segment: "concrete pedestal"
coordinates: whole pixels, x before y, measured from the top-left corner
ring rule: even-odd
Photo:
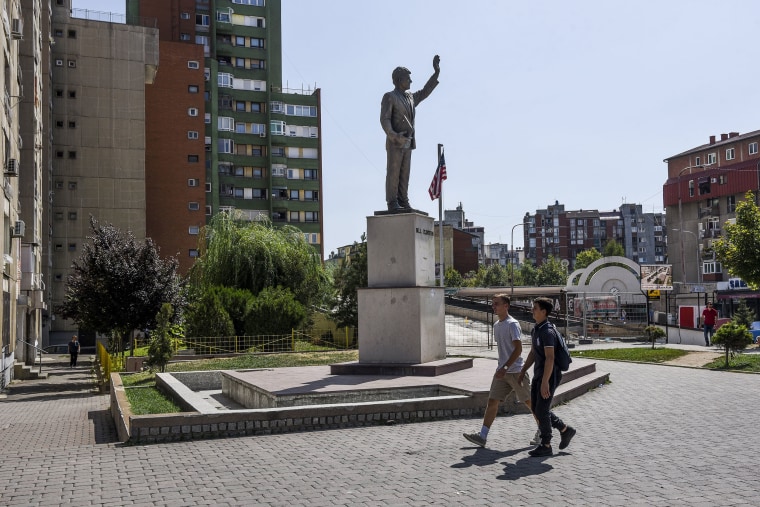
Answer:
[[[374,288],[360,289],[358,293],[359,315],[359,363],[392,363],[419,364],[446,358],[445,334],[444,289],[436,287],[419,287],[397,288]]]
[[[435,286],[435,250],[433,224],[433,218],[415,213],[404,213],[391,215],[367,217],[368,286],[372,288],[379,287],[416,287]]]

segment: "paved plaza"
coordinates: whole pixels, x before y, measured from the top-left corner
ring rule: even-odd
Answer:
[[[536,426],[527,414],[496,419],[486,449],[474,448],[461,434],[479,429],[481,419],[466,419],[128,447],[118,443],[108,410],[108,396],[94,393],[88,365],[72,370],[62,365],[50,369],[50,379],[16,383],[0,403],[0,506],[65,505],[195,506],[200,505],[655,505],[758,505],[758,482],[760,478],[759,375],[719,372],[671,366],[602,362],[599,367],[611,373],[611,383],[555,409],[560,416],[579,430],[570,447],[549,458],[530,458],[527,453]],[[488,351],[467,349],[470,354],[493,355]]]

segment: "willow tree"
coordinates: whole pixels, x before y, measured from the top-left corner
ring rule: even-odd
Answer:
[[[303,232],[293,226],[285,225],[276,227],[269,221],[250,221],[234,213],[217,213],[204,229],[199,249],[200,255],[192,270],[191,279],[196,287],[226,286],[247,290],[257,296],[264,288],[281,286],[291,291],[298,302],[308,307],[323,298],[327,284],[327,277],[317,252],[306,242]]]

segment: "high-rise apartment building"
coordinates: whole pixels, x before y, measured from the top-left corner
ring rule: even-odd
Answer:
[[[282,83],[281,1],[274,0],[127,0],[128,19],[147,17],[158,19],[160,43],[160,69],[154,86],[148,91],[146,177],[147,201],[147,234],[160,246],[162,255],[177,255],[183,272],[191,266],[198,254],[198,241],[202,226],[216,213],[239,209],[250,221],[267,217],[277,224],[288,224],[299,228],[323,258],[320,90],[287,90]]]
[[[124,232],[130,232],[139,240],[146,238],[146,186],[145,163],[146,137],[146,89],[153,82],[158,65],[158,37],[154,22],[143,20],[148,26],[126,25],[123,18],[101,21],[99,12],[71,10],[71,0],[52,0],[52,22],[49,33],[50,55],[50,132],[52,143],[47,166],[49,185],[46,189],[48,212],[44,213],[42,240],[44,252],[48,253],[45,282],[49,298],[48,307],[50,342],[66,342],[72,333],[81,333],[73,322],[62,319],[55,313],[55,307],[63,301],[66,278],[75,259],[79,258],[90,231],[90,215],[101,223],[111,224]],[[89,345],[94,336],[83,336],[82,342]]]
[[[0,130],[2,137],[0,144],[0,161],[3,171],[2,180],[2,218],[3,232],[0,236],[0,247],[2,251],[2,304],[0,308],[2,323],[0,330],[0,387],[4,387],[11,378],[13,361],[23,357],[24,348],[18,346],[16,329],[27,325],[24,316],[26,302],[18,301],[26,296],[19,288],[23,266],[20,259],[21,243],[26,235],[20,208],[19,195],[22,185],[19,176],[22,172],[33,172],[37,158],[22,146],[34,143],[34,138],[22,139],[22,113],[26,114],[29,110],[26,105],[21,105],[24,98],[24,71],[21,65],[26,61],[22,55],[32,50],[23,44],[24,30],[21,0],[7,0],[0,3],[0,15],[2,19],[0,37],[0,57],[2,61],[0,68],[0,99],[3,103],[3,112],[0,118]],[[29,35],[35,26],[25,29]],[[35,93],[30,87],[28,94]]]
[[[602,252],[607,242],[614,240],[623,247],[626,257],[641,264],[655,264],[664,263],[666,258],[667,230],[665,226],[665,216],[661,213],[644,213],[640,204],[622,204],[619,210],[608,211],[588,210],[566,211],[564,204],[556,203],[536,211],[533,215],[526,213],[523,227],[525,260],[539,266],[547,261],[550,256],[561,261],[566,260],[570,270],[574,269],[576,256],[582,251],[594,248]]]
[[[665,159],[668,167],[668,178],[663,187],[663,199],[668,218],[669,235],[671,240],[668,246],[669,262],[674,265],[673,274],[676,282],[706,285],[728,280],[729,276],[715,256],[713,242],[721,236],[723,226],[727,221],[735,219],[736,205],[743,200],[747,191],[753,191],[757,203],[760,186],[760,130],[742,134],[734,132],[709,137],[709,142]]]

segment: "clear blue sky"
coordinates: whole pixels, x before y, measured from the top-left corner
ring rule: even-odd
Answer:
[[[382,94],[392,89],[391,71],[400,64],[412,70],[412,91],[421,87],[432,72],[432,55],[441,55],[440,86],[417,110],[417,149],[413,155],[410,194],[411,204],[437,218],[439,205],[426,194],[436,166],[436,143],[444,143],[449,177],[444,184],[444,206],[451,210],[461,202],[469,220],[485,228],[486,242],[510,242],[510,232],[525,214],[558,201],[570,209],[614,210],[622,202],[643,204],[645,211],[662,211],[662,186],[668,174],[663,159],[709,141],[709,136],[736,131],[743,133],[760,129],[760,71],[757,35],[760,30],[760,2],[753,0],[641,0],[634,2],[599,0],[489,0],[457,1],[387,0],[382,2],[283,0],[283,79],[290,87],[319,86],[323,97],[323,186],[326,253],[357,240],[366,229],[366,216],[384,207],[385,149],[378,113]],[[74,0],[74,7],[124,13],[124,0]],[[522,245],[519,226],[515,231],[517,247]]]

